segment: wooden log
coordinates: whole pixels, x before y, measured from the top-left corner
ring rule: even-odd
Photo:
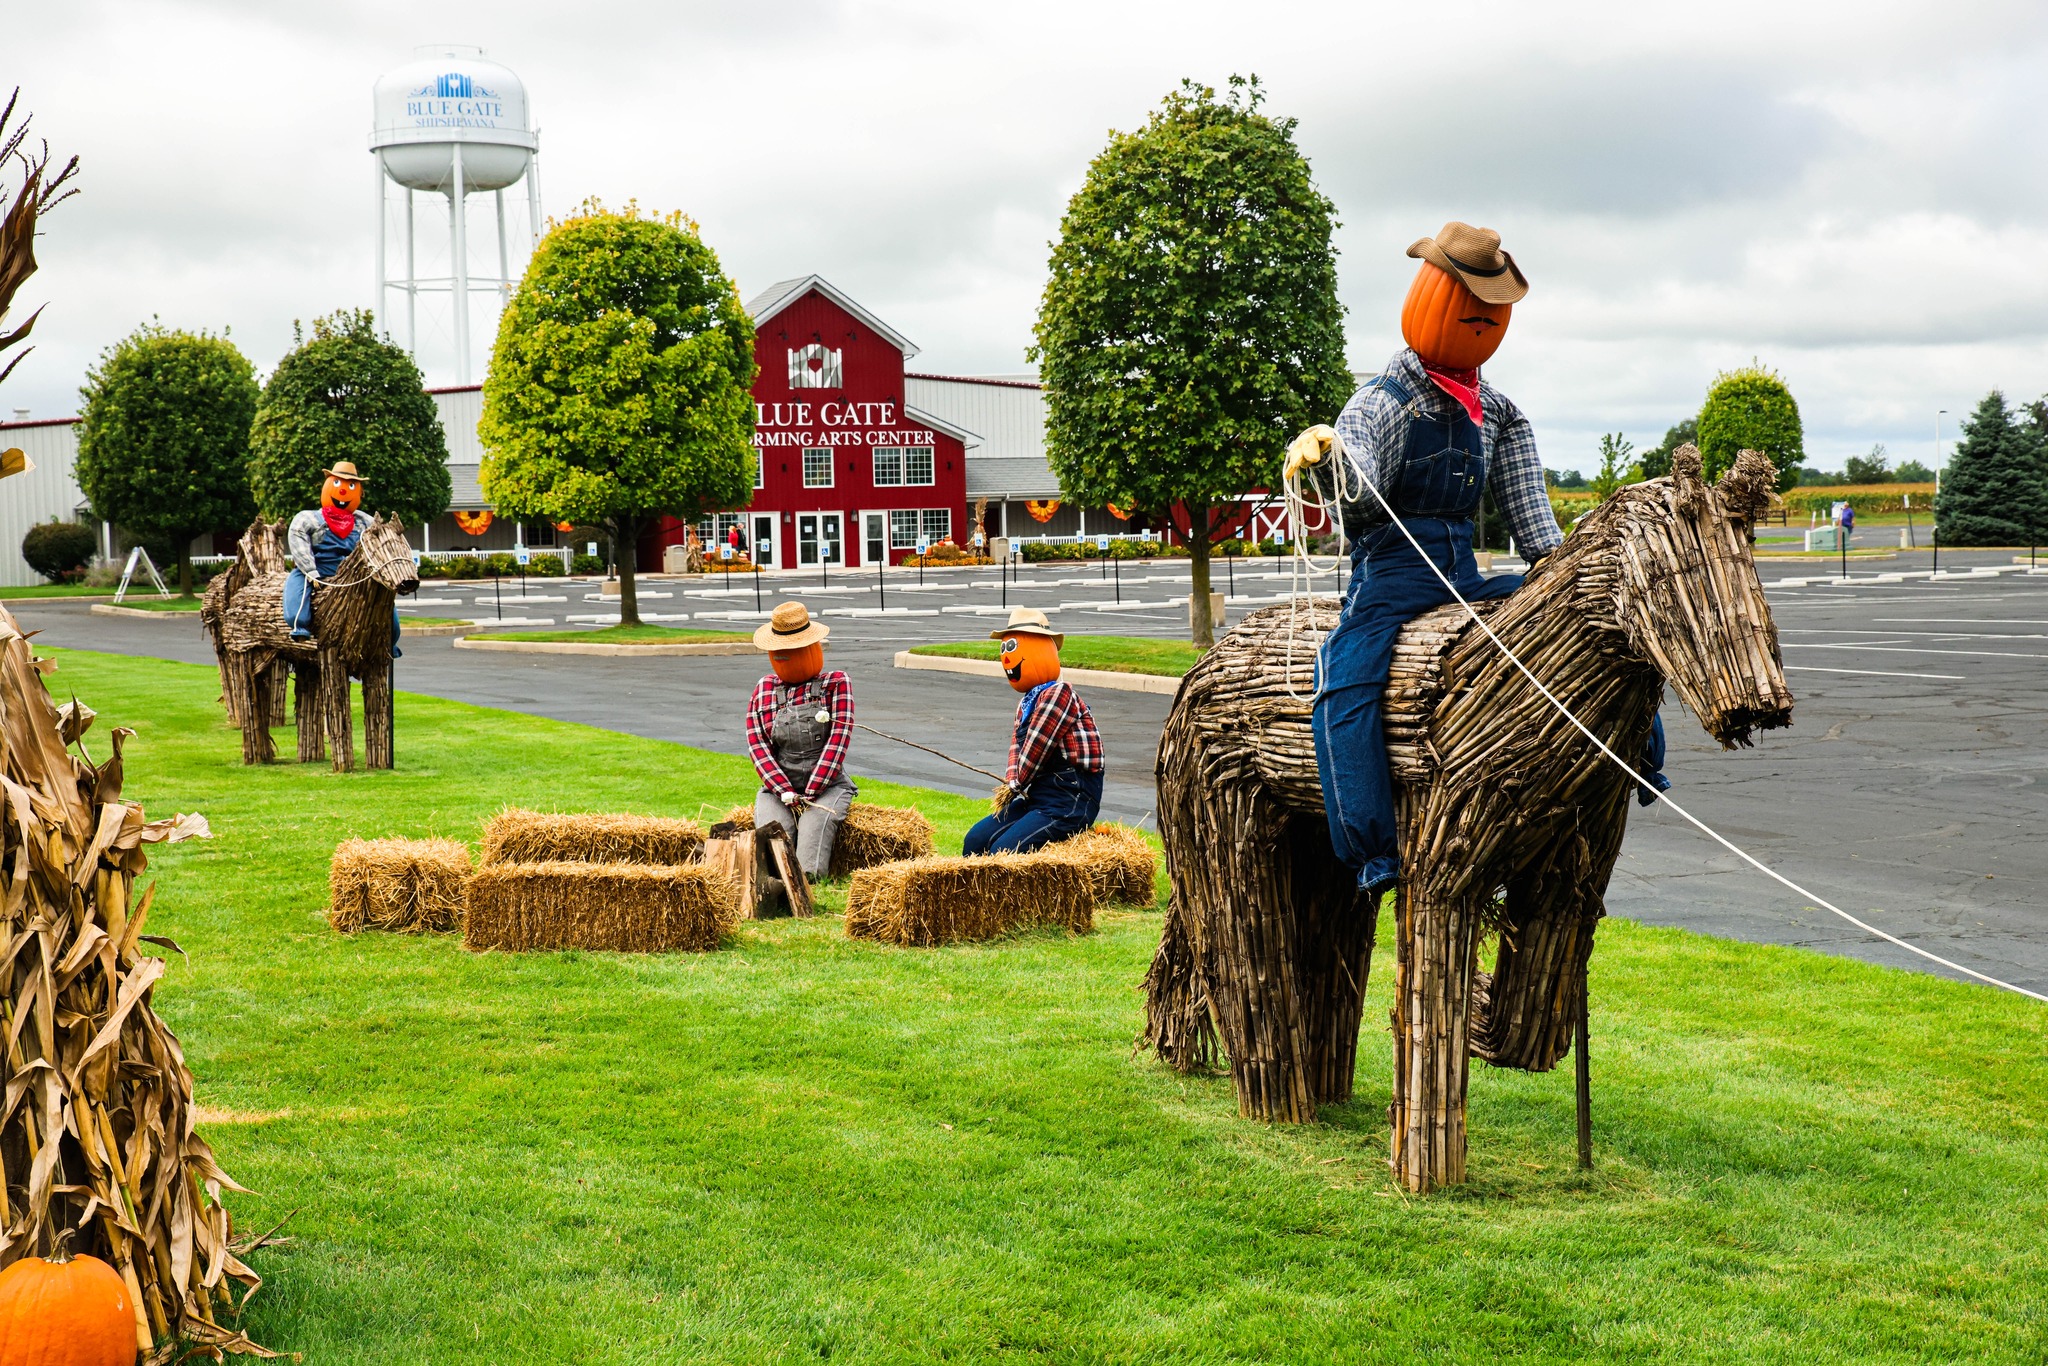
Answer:
[[[815,906],[808,881],[799,863],[790,837],[779,823],[772,823],[760,832],[777,875],[783,883],[791,914],[798,918],[811,918],[815,913]]]

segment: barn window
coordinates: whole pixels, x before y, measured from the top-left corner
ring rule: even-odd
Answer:
[[[876,447],[873,452],[874,484],[878,487],[903,485],[904,450],[894,447]]]
[[[934,464],[934,450],[930,447],[908,447],[903,450],[904,484],[915,486],[930,486],[935,483]]]
[[[832,487],[834,483],[832,463],[832,451],[828,448],[804,449],[802,457],[803,483],[805,488]]]

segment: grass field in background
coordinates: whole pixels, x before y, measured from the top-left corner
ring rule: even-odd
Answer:
[[[751,640],[750,633],[715,630],[676,628],[642,624],[633,626],[615,626],[587,629],[487,632],[470,632],[471,639],[597,643],[726,643]]]
[[[156,814],[202,809],[217,837],[153,853],[153,931],[182,944],[153,999],[181,1036],[222,1165],[257,1194],[229,1197],[244,1230],[288,1216],[293,1243],[253,1254],[266,1283],[243,1323],[262,1343],[331,1363],[952,1362],[2039,1362],[2048,1351],[2048,1013],[2016,997],[1855,962],[1614,922],[1602,927],[1591,974],[1597,1171],[1574,1171],[1571,1077],[1472,1070],[1471,1184],[1427,1199],[1404,1196],[1387,1176],[1389,931],[1374,958],[1356,1101],[1303,1128],[1239,1120],[1227,1078],[1177,1076],[1132,1051],[1159,914],[1112,911],[1093,936],[1038,935],[925,952],[846,941],[835,916],[750,925],[715,955],[467,954],[454,937],[336,936],[324,922],[327,855],[346,836],[474,836],[501,804],[708,816],[749,797],[755,781],[741,758],[401,693],[395,772],[334,775],[323,765],[243,768],[212,668],[57,651],[53,690],[99,709],[93,754],[113,724],[133,725],[126,792]],[[950,848],[985,806],[965,798],[863,781],[863,799],[923,807]]]
[[[78,583],[55,584],[43,583],[30,585],[0,588],[0,600],[76,597],[100,597],[111,598],[115,588],[107,586],[94,586]]]
[[[1079,635],[1067,634],[1060,649],[1063,667],[1181,677],[1200,659],[1202,652],[1187,642],[1136,637]],[[995,640],[974,640],[913,646],[910,653],[974,659],[997,660],[1002,643]]]

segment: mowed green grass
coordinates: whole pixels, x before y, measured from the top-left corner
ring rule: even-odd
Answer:
[[[203,809],[217,838],[162,850],[151,930],[183,945],[154,1001],[180,1032],[204,1104],[232,1114],[204,1127],[227,1169],[257,1194],[230,1197],[245,1230],[291,1215],[292,1244],[254,1254],[266,1282],[244,1322],[258,1340],[322,1363],[1459,1361],[1798,1362],[2040,1361],[2048,1352],[2048,1012],[2021,998],[1837,959],[1608,923],[1592,968],[1597,1171],[1574,1171],[1570,1068],[1538,1077],[1473,1066],[1471,1184],[1424,1199],[1399,1194],[1386,1175],[1388,932],[1373,965],[1356,1101],[1297,1129],[1240,1121],[1227,1078],[1182,1078],[1131,1052],[1158,913],[1113,912],[1090,938],[1036,935],[980,946],[913,952],[848,942],[832,916],[744,928],[725,952],[701,956],[467,955],[454,938],[337,937],[323,921],[328,851],[347,835],[475,836],[479,820],[504,803],[692,815],[743,800],[754,787],[744,760],[401,694],[396,773],[333,775],[322,766],[243,769],[206,668],[58,651],[51,687],[135,728],[127,790],[156,814]],[[869,800],[919,803],[955,841],[981,803],[868,783]]]
[[[1200,659],[1202,652],[1188,642],[1137,637],[1068,634],[1060,650],[1063,667],[1137,673],[1181,677]],[[997,660],[1002,643],[995,640],[971,640],[912,646],[911,653],[976,659]]]

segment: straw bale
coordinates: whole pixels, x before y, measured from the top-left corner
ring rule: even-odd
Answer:
[[[625,813],[544,813],[509,807],[490,819],[483,831],[482,865],[559,862],[624,863],[670,866],[694,862],[700,858],[705,835],[701,826],[693,820],[642,816]]]
[[[539,863],[482,865],[470,878],[464,944],[469,950],[545,950],[573,948],[627,952],[710,951],[739,924],[737,892],[730,879],[699,864],[668,865],[557,861]]]
[[[330,866],[330,925],[339,932],[352,934],[365,929],[410,933],[453,931],[461,927],[465,905],[465,883],[472,870],[468,846],[455,840],[349,839],[336,848]]]
[[[1106,822],[1047,849],[1057,849],[1080,858],[1090,872],[1098,902],[1125,904],[1141,908],[1153,905],[1156,896],[1155,877],[1157,864],[1154,851],[1139,832],[1128,826]]]
[[[935,853],[934,830],[928,818],[915,808],[899,808],[855,801],[838,829],[827,877],[847,877],[860,870],[909,859],[928,857]],[[749,829],[753,827],[753,810],[751,804],[734,807],[725,818],[740,828]]]
[[[848,937],[875,939],[911,947],[984,940],[1025,928],[1056,925],[1080,934],[1093,930],[1095,894],[1091,872],[1083,861],[1063,852],[1045,851],[909,860],[857,871],[850,885],[845,923]]]

